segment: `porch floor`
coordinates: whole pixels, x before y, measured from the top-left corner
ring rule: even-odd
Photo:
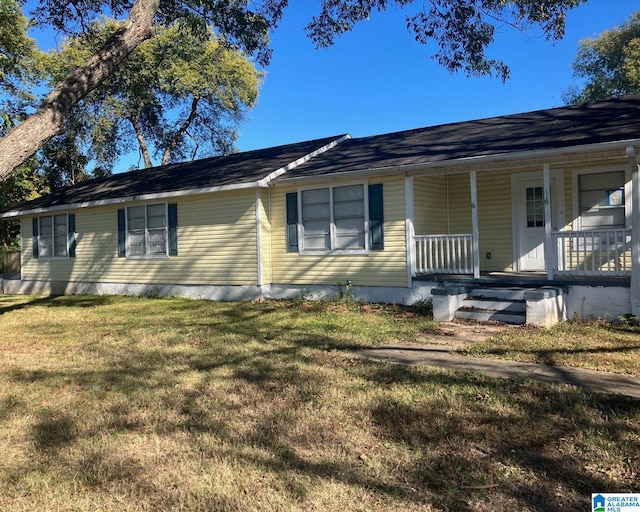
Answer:
[[[630,277],[626,276],[618,277],[568,276],[560,276],[549,281],[546,272],[482,272],[478,279],[470,275],[450,274],[441,274],[419,275],[413,278],[417,281],[453,282],[491,286],[512,286],[533,287],[579,285],[588,286],[613,286],[630,287]]]

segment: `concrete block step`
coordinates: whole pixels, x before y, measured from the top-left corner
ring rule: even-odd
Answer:
[[[522,325],[526,323],[526,314],[522,313],[503,311],[488,311],[472,309],[458,309],[455,314],[456,318],[482,322],[483,321],[491,321],[502,322],[511,324]]]
[[[473,298],[489,298],[509,300],[524,300],[524,296],[525,292],[530,290],[529,288],[511,287],[507,288],[495,287],[489,287],[485,288],[476,288],[468,295]]]
[[[463,301],[462,308],[469,308],[481,310],[508,311],[511,312],[526,312],[526,302],[523,300],[503,300],[492,298],[470,298]]]

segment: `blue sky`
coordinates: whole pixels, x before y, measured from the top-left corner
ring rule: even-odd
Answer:
[[[562,106],[562,92],[575,82],[570,67],[581,39],[598,36],[604,30],[621,25],[640,5],[637,0],[592,0],[569,12],[564,40],[553,44],[538,33],[524,34],[505,27],[499,30],[490,52],[493,57],[503,59],[511,68],[512,77],[505,85],[495,78],[468,78],[462,74],[451,75],[430,58],[431,49],[414,41],[405,24],[405,16],[413,12],[409,6],[405,11],[394,9],[376,15],[339,39],[332,48],[317,51],[303,29],[317,9],[315,2],[293,0],[272,40],[273,56],[264,81],[257,106],[250,112],[248,121],[240,127],[240,137],[236,145],[243,151],[345,133],[358,137],[453,122]]]
[[[240,127],[236,148],[245,151],[346,133],[359,137],[447,123],[562,106],[562,92],[575,82],[572,76],[571,64],[577,52],[579,40],[598,36],[602,31],[621,25],[640,7],[638,0],[590,0],[568,13],[564,40],[552,44],[537,32],[524,34],[507,27],[499,27],[489,55],[504,60],[511,68],[511,79],[504,84],[496,78],[468,78],[463,74],[450,74],[430,58],[434,48],[416,43],[406,28],[405,17],[416,12],[417,6],[377,13],[338,39],[335,45],[327,49],[316,50],[303,28],[318,11],[319,3],[306,0],[290,0],[290,5],[272,39],[273,57],[262,86],[257,106],[249,112],[248,120]],[[51,31],[33,34],[44,49],[54,46],[62,37],[51,37]],[[136,153],[122,158],[116,172],[143,164]]]

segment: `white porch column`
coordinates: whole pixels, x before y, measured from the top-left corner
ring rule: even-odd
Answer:
[[[544,247],[545,261],[547,273],[547,278],[552,281],[553,275],[555,251],[553,250],[552,239],[552,203],[550,177],[550,165],[546,162],[543,166],[544,209],[545,223],[545,243]]]
[[[477,180],[476,171],[470,171],[471,204],[472,222],[472,228],[473,240],[472,244],[473,252],[473,268],[474,278],[480,278],[480,265],[479,242],[479,228],[477,204]]]
[[[627,147],[626,152],[633,166],[632,173],[631,198],[631,210],[632,232],[631,240],[632,250],[632,270],[630,288],[631,312],[635,317],[640,317],[640,188],[640,165],[637,154],[634,147]]]
[[[256,247],[257,269],[256,283],[259,288],[263,285],[263,276],[262,231],[262,208],[261,189],[256,187],[255,204],[255,212],[256,234]]]
[[[406,249],[406,258],[408,285],[408,288],[412,288],[413,284],[413,279],[415,271],[415,243],[414,220],[414,184],[412,176],[405,176],[405,227]]]

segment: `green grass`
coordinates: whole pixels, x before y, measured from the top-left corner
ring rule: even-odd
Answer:
[[[572,388],[356,360],[346,354],[355,347],[415,339],[437,326],[429,318],[407,308],[375,306],[346,308],[341,303],[266,302],[261,304],[200,302],[187,300],[73,296],[53,298],[0,296],[0,510],[140,511],[144,510],[287,511],[327,510],[522,511],[588,509],[591,492],[636,492],[640,462],[640,399],[588,394]]]
[[[537,328],[528,326],[515,329],[509,329],[485,341],[467,347],[462,351],[471,355],[563,366],[571,366],[640,376],[640,327],[623,323],[608,323],[600,321],[584,322],[572,321],[558,324],[551,329]]]

